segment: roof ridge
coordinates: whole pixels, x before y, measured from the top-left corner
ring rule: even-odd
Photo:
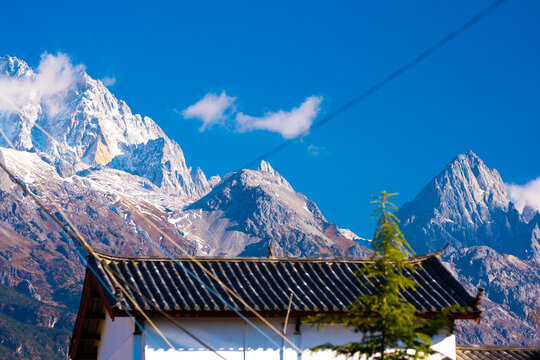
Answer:
[[[368,258],[354,258],[340,257],[328,258],[320,257],[316,258],[300,257],[282,257],[278,258],[258,257],[242,257],[236,256],[232,257],[226,256],[199,256],[201,255],[192,257],[198,261],[225,261],[266,262],[351,262],[361,262],[366,263],[374,261]],[[177,260],[186,261],[193,261],[191,257],[179,256],[172,257],[164,256],[140,255],[128,255],[114,254],[98,250],[94,250],[95,254],[98,256],[99,260],[124,261],[134,260],[163,261],[173,261]],[[408,262],[413,263],[419,263],[441,255],[448,246],[448,244],[445,248],[434,252],[408,258]]]
[[[425,259],[435,257],[440,258],[445,251],[452,245],[451,243],[447,243],[442,249],[434,251],[433,252],[420,255],[411,257],[408,259]]]

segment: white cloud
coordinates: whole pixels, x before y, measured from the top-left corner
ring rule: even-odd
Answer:
[[[226,121],[233,124],[232,128],[239,132],[243,132],[255,130],[266,130],[279,133],[284,137],[288,139],[307,134],[320,109],[320,105],[322,101],[322,97],[313,96],[306,98],[302,104],[290,111],[286,111],[280,110],[276,112],[269,112],[260,117],[250,116],[236,110],[236,97],[229,96],[223,91],[219,96],[214,93],[209,93],[196,103],[190,106],[181,113],[185,119],[194,118],[204,122],[199,131],[203,131],[215,124],[224,125]],[[234,118],[231,115],[237,114]],[[173,110],[178,113],[176,109]]]
[[[106,76],[102,78],[101,81],[102,82],[104,86],[112,86],[116,83],[116,79],[117,78],[113,77]]]
[[[51,115],[55,115],[63,108],[66,98],[70,91],[75,89],[77,83],[80,78],[80,74],[85,70],[83,65],[73,66],[68,56],[61,53],[54,55],[45,53],[41,56],[41,60],[34,77],[22,77],[18,78],[9,76],[0,76],[0,94],[10,101],[0,101],[0,111],[14,112],[15,110],[10,102],[21,108],[31,102],[40,102],[45,106],[45,110]]]
[[[235,119],[238,131],[249,131],[258,129],[276,132],[288,139],[307,134],[320,109],[320,105],[322,101],[322,97],[312,96],[307,98],[301,105],[289,111],[268,112],[263,117],[255,117],[239,113],[237,114]]]
[[[508,194],[511,200],[519,211],[523,211],[526,205],[536,210],[540,211],[540,177],[536,179],[531,181],[524,185],[507,184],[507,188]]]
[[[307,146],[307,150],[309,154],[316,157],[321,155],[325,155],[329,153],[328,152],[324,146],[319,146],[312,144],[311,144]]]
[[[190,106],[182,112],[184,118],[195,118],[201,120],[203,124],[200,129],[202,131],[211,126],[218,123],[223,124],[224,121],[231,113],[235,112],[235,104],[236,98],[229,96],[223,91],[219,96],[213,93],[209,93],[196,103]]]

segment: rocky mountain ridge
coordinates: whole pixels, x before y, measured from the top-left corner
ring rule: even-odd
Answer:
[[[404,204],[397,213],[402,222],[401,226],[415,249],[420,252],[433,251],[440,249],[450,242],[457,249],[474,246],[488,246],[500,252],[516,255],[524,259],[540,261],[540,239],[537,234],[540,223],[540,213],[524,215],[517,210],[507,194],[506,186],[496,169],[489,169],[477,155],[470,151],[468,153],[459,155],[450,162],[441,173],[428,183],[412,201]]]
[[[356,234],[341,235],[341,230],[324,218],[314,203],[292,189],[291,185],[265,162],[256,170],[245,170],[229,174],[223,182],[218,176],[207,179],[201,168],[194,171],[187,165],[180,146],[166,136],[152,119],[133,114],[125,102],[116,99],[100,81],[92,79],[80,68],[73,68],[73,82],[56,102],[54,112],[38,91],[17,94],[16,104],[7,111],[0,111],[0,126],[17,149],[10,149],[6,141],[0,138],[0,159],[18,179],[22,180],[44,205],[62,219],[40,184],[44,186],[85,238],[97,249],[115,253],[132,254],[160,254],[160,247],[175,255],[184,255],[145,220],[150,220],[193,255],[237,255],[247,251],[254,255],[265,255],[270,242],[282,256],[317,256],[356,255],[370,251],[355,242]],[[46,214],[2,171],[0,179],[0,285],[17,291],[19,295],[72,314],[78,306],[84,267],[69,239],[62,235]],[[2,330],[20,321],[24,309],[2,309],[0,321],[0,339],[15,353],[38,358],[40,345],[30,343]],[[16,57],[0,58],[0,81],[7,81],[26,90],[38,81],[40,74]],[[236,197],[228,209],[209,209],[197,208],[205,199],[218,198],[234,179],[243,179],[247,173],[251,179],[248,186],[230,187]],[[239,220],[231,210],[239,199],[250,202],[249,210]],[[53,333],[60,323],[51,316],[40,331]],[[16,351],[26,346],[37,347],[28,352]],[[65,344],[55,353],[60,357],[66,351]],[[313,211],[305,210],[297,204],[306,204]],[[286,219],[289,223],[281,223],[274,216],[279,213],[280,221]],[[287,225],[295,226],[294,231],[288,231]],[[15,106],[19,107],[24,115],[17,113]],[[293,247],[295,243],[303,244],[301,248]]]
[[[464,321],[459,327],[459,340],[466,343],[529,345],[539,345],[539,329],[530,319],[529,313],[537,306],[540,295],[540,252],[539,239],[540,213],[519,212],[509,198],[505,184],[497,170],[488,168],[477,155],[470,151],[454,158],[434,179],[430,181],[412,201],[404,204],[397,213],[403,233],[416,251],[420,253],[439,249],[450,242],[452,246],[443,254],[442,259],[472,294],[479,287],[485,288],[485,309],[482,322],[478,327]]]
[[[148,218],[192,255],[249,256],[266,256],[269,245],[276,256],[367,256],[369,241],[328,221],[314,202],[298,192],[267,162],[262,162],[257,170],[244,169],[224,176],[207,179],[201,168],[194,171],[187,165],[180,146],[166,136],[152,119],[133,114],[124,102],[116,99],[102,83],[78,69],[75,82],[54,115],[39,96],[30,96],[21,108],[26,117],[13,112],[0,112],[0,124],[18,150],[11,150],[0,138],[0,159],[50,210],[55,208],[36,182],[42,182],[83,235],[98,249],[115,253],[149,255],[158,253],[161,246],[172,254],[183,255],[142,218]],[[526,320],[525,306],[532,304],[525,296],[537,293],[539,216],[517,212],[509,200],[502,180],[496,170],[489,169],[471,152],[456,157],[412,202],[404,205],[397,215],[403,220],[403,231],[418,253],[441,249],[449,241],[455,245],[443,256],[450,269],[473,293],[479,285],[486,287],[487,300],[485,321],[479,328],[467,322],[461,325],[462,342],[504,343],[508,333],[517,334],[506,343],[533,344],[536,329]],[[4,173],[0,173],[0,285],[17,292],[19,296],[44,306],[39,331],[63,336],[66,324],[77,308],[84,268],[71,243],[50,220]],[[12,57],[0,58],[0,79],[34,79],[39,75],[22,61]],[[1,332],[12,324],[26,321],[20,314],[27,310],[0,308],[0,342],[6,338],[11,350],[23,345],[22,338]],[[65,351],[54,336],[57,355]],[[37,126],[45,128],[54,140],[44,136]]]
[[[198,236],[207,240],[211,248],[227,253],[234,249],[243,249],[238,255],[243,256],[266,256],[268,246],[272,246],[274,255],[279,257],[300,256],[314,257],[321,256],[365,256],[370,250],[358,244],[358,242],[343,235],[335,225],[327,221],[315,203],[303,195],[294,191],[290,184],[266,162],[262,161],[257,170],[242,170],[228,175],[209,193],[186,208],[186,217],[177,223],[187,232],[196,232]],[[249,234],[250,238],[246,241],[237,234]],[[198,217],[197,222],[183,220]]]
[[[210,190],[211,186],[200,169],[195,173],[187,166],[183,153],[179,145],[170,139],[166,135],[152,119],[137,114],[133,114],[125,102],[116,99],[101,81],[93,79],[81,70],[77,70],[74,75],[72,88],[67,88],[65,98],[53,114],[40,97],[29,95],[21,109],[25,116],[15,111],[0,117],[0,125],[18,150],[35,152],[48,161],[62,166],[67,173],[94,166],[106,166],[144,177],[148,179],[166,193],[178,194],[187,199],[199,198]],[[0,59],[0,76],[8,77],[13,80],[22,79],[34,79],[39,76],[22,60],[9,56]],[[46,130],[52,137],[54,141],[36,127],[37,125]],[[0,139],[0,146],[8,146],[4,139]]]

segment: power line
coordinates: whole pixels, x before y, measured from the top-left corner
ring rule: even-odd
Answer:
[[[105,289],[109,294],[120,306],[125,313],[134,320],[135,325],[139,327],[148,337],[153,343],[157,343],[145,330],[144,328],[134,316],[120,303],[116,296],[106,285],[104,281],[97,272],[80,253],[77,249],[75,245],[71,240],[72,239],[80,246],[82,246],[76,235],[42,204],[23,182],[13,175],[1,161],[0,166],[7,174],[27,195],[31,197],[60,230],[61,234],[65,234],[65,235],[76,254],[78,255],[85,266],[93,273],[96,278],[105,288]]]
[[[314,124],[310,130],[315,130],[334,119],[355,105],[378,91],[385,86],[399,77],[412,68],[420,63],[432,54],[478,22],[505,2],[507,0],[496,0],[486,8],[474,16],[459,27],[442,38],[410,61],[391,73],[356,97],[344,104],[334,112],[326,116]],[[187,256],[191,259],[204,271],[211,277],[218,281],[222,287],[234,296],[274,331],[301,353],[302,351],[241,298],[231,289],[224,284],[221,280],[217,279],[213,273],[207,269],[169,236],[165,233],[128,201],[116,191],[112,190],[133,210],[143,217],[146,221],[172,243]],[[73,239],[77,241],[87,252],[95,257],[93,250],[82,236],[75,226],[71,223],[62,210],[38,180],[38,184],[46,195],[51,201],[71,227],[75,233],[69,232],[74,235]],[[295,138],[287,140],[276,147],[258,157],[242,168],[248,168],[260,161],[284,149],[303,136],[308,135],[307,130]],[[168,341],[157,327],[156,327],[143,311],[139,307],[139,311],[164,339],[171,348],[173,348],[172,344]],[[122,291],[129,297],[126,290],[122,287],[108,269],[104,268]],[[57,142],[51,135],[38,125],[37,128],[50,138]],[[2,131],[3,136],[13,149],[16,149],[11,142]],[[77,162],[81,162],[79,158],[68,151],[67,153],[73,156]],[[12,102],[6,99],[18,109],[21,114],[26,117]],[[139,305],[131,299],[135,306]],[[2,169],[7,170],[3,165]],[[34,196],[32,199],[37,200]]]
[[[247,323],[277,347],[280,347],[276,342],[238,310],[228,301],[192,271],[187,268],[183,263],[179,261],[163,247],[152,239],[148,234],[145,234],[149,241],[167,257],[171,259],[174,263],[180,267],[188,274],[201,284],[205,289],[218,298],[229,308]],[[193,260],[195,264],[208,274],[210,274],[201,263],[188,253],[166,234],[164,233],[140,212],[137,213],[147,221],[165,237],[166,237],[189,258]],[[107,200],[95,192],[87,185],[94,195],[100,199],[111,208],[113,207]],[[121,195],[117,193],[121,200],[129,206],[133,211],[137,211],[136,207],[131,206],[131,203]],[[243,301],[239,296],[235,295],[247,308],[251,307]],[[225,287],[221,280],[217,279],[218,283],[224,287]],[[121,219],[127,222],[128,220],[117,214]],[[252,311],[256,312],[253,308]],[[265,322],[264,318],[261,319]]]
[[[113,189],[109,190],[119,197],[131,210],[135,212],[169,241],[187,257],[191,260],[209,276],[213,279],[245,306],[251,312],[273,331],[285,341],[289,343],[296,351],[300,353],[304,352],[258,312],[245,301],[239,295],[208,269],[199,261],[156,225],[120,193]],[[68,223],[75,233],[73,238],[85,249],[87,253],[95,258],[96,256],[92,247],[85,241],[83,236],[71,222],[62,209],[38,180],[36,181],[42,190],[64,218],[64,220]],[[240,317],[277,347],[280,347],[272,338],[228,303],[223,297],[213,290],[207,285],[195,274],[191,273],[193,277],[219,298]],[[172,345],[139,306],[130,296],[125,289],[110,272],[105,266],[104,270],[109,274],[116,285],[133,303],[137,309],[172,349]],[[42,126],[37,128],[53,141],[59,145],[67,154],[71,155],[75,162],[84,165],[79,157],[48,133]],[[18,111],[23,117],[30,121],[19,107],[0,93],[0,98],[2,98]],[[0,133],[12,148],[14,151],[16,149],[5,133],[0,128]],[[91,173],[95,172],[91,169],[87,169]],[[64,159],[60,158],[61,161],[68,162]],[[174,260],[172,256],[164,254]],[[36,202],[38,201],[34,196],[33,198]]]
[[[54,199],[40,181],[36,177],[35,181],[46,196],[53,204],[63,218],[71,228],[71,230],[68,228],[37,199],[37,197],[32,194],[22,181],[18,179],[9,171],[5,165],[0,162],[0,166],[16,183],[26,193],[37,203],[40,208],[44,211],[75,241],[86,251],[88,255],[96,258],[94,251],[84,237],[69,219],[63,210]],[[123,286],[115,278],[105,266],[104,269],[115,283],[118,288],[133,302],[137,310],[156,331],[163,339],[171,349],[175,349],[172,344],[150,318],[131,297],[125,290]],[[6,140],[13,150],[17,150],[2,129],[0,129],[0,135]]]
[[[92,249],[89,245],[69,228],[60,221],[57,216],[50,212],[37,198],[24,183],[20,180],[0,161],[0,167],[27,195],[31,197],[60,230],[62,232],[67,235],[68,240],[72,239],[80,246],[84,248],[88,255],[95,257],[95,252],[92,250],[88,250],[87,246]],[[149,338],[153,342],[157,344],[133,315],[121,303],[112,292],[101,277],[88,261],[82,256],[73,243],[70,240],[69,242],[75,252],[86,266],[94,275],[99,282],[103,285],[108,293],[112,296],[115,301],[127,315],[133,319],[135,323]],[[167,318],[171,322],[200,344],[207,348],[222,359],[227,360],[210,346],[176,321],[162,310],[158,311]],[[117,283],[116,277],[110,273],[114,272],[117,276],[119,274],[106,264],[102,264],[109,276]],[[128,283],[125,284],[133,291],[133,287]],[[0,133],[3,137],[5,134],[0,128]],[[13,145],[6,136],[5,138],[11,145]],[[68,221],[64,214],[60,214],[64,217],[64,220]],[[164,338],[168,345],[173,345]],[[162,335],[160,331],[156,328],[157,333]],[[68,222],[71,228],[75,226]],[[138,312],[142,311],[139,307]],[[130,295],[126,293],[128,297]],[[147,302],[149,300],[145,298]],[[140,295],[144,297],[141,293]]]
[[[496,0],[484,9],[476,14],[457,28],[444,36],[411,60],[377,82],[359,95],[342,105],[336,110],[313,124],[310,129],[306,130],[294,138],[288,139],[244,165],[241,169],[248,169],[274,154],[286,148],[298,140],[298,139],[307,135],[312,131],[317,129],[328,123],[360,102],[372,95],[391,82],[395,80],[415,66],[419,64],[435,52],[447,44],[491,13],[508,0]]]

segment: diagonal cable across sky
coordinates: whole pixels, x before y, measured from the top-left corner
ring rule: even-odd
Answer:
[[[248,169],[271,156],[283,150],[294,143],[299,139],[307,135],[312,131],[317,129],[337,118],[342,114],[362,101],[374,94],[393,81],[428,58],[431,55],[479,22],[508,0],[496,0],[455,29],[444,36],[412,59],[377,82],[360,94],[342,105],[336,110],[317,121],[308,129],[295,137],[284,141],[277,146],[271,149],[242,166],[240,169]]]

